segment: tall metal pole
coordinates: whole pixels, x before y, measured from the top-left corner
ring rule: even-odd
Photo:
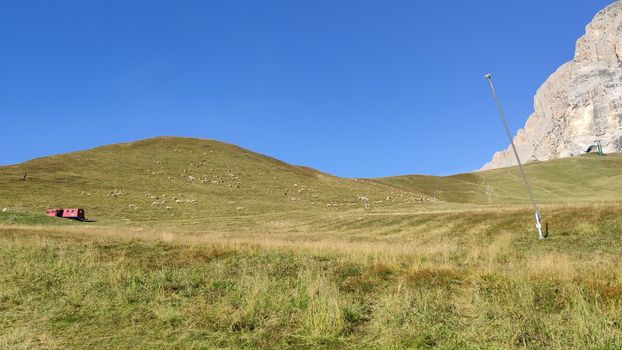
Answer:
[[[512,148],[518,163],[521,175],[528,192],[531,202],[535,211],[536,228],[537,228],[540,240],[545,238],[542,232],[541,217],[540,212],[534,197],[530,184],[524,171],[523,166],[518,153],[515,145],[513,141],[512,135],[505,117],[500,101],[498,97],[492,81],[492,74],[486,74],[485,77],[488,81],[494,98],[500,115],[502,120],[508,137]]]

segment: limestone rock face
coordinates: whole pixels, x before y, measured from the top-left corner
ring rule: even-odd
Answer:
[[[587,26],[585,35],[578,40],[574,59],[561,66],[539,89],[534,99],[535,112],[529,117],[524,128],[519,130],[514,140],[522,162],[549,160],[584,153],[595,140],[602,140],[604,152],[622,152],[622,0],[618,0],[597,14],[593,21]],[[508,149],[495,153],[491,162],[484,165],[483,170],[517,165],[512,149]]]

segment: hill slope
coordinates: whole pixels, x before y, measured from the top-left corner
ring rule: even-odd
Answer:
[[[308,168],[295,166],[227,144],[215,141],[184,138],[159,137],[136,142],[110,145],[84,151],[35,159],[24,163],[0,168],[0,208],[6,207],[43,213],[47,207],[83,207],[91,217],[97,220],[132,221],[150,221],[193,220],[203,217],[236,216],[305,210],[343,210],[363,207],[359,196],[367,196],[377,207],[395,202],[415,201],[422,196],[411,191],[401,191],[389,185],[376,184],[373,180],[359,180],[343,179]],[[26,181],[22,181],[24,174],[28,174]],[[397,198],[386,202],[387,197]]]
[[[551,203],[555,204],[618,200],[622,191],[622,154],[611,154],[605,157],[600,157],[593,154],[544,162],[535,162],[525,165],[526,172],[534,191],[534,195],[539,203]],[[499,205],[528,204],[529,200],[518,167],[510,167],[493,170],[442,177],[413,175],[384,178],[376,181],[410,191],[414,189],[434,198],[436,189],[436,198],[445,202]]]
[[[374,179],[344,179],[304,167],[293,166],[274,159],[217,141],[183,138],[160,137],[136,142],[104,146],[84,151],[35,159],[24,163],[0,168],[0,207],[39,213],[50,207],[83,207],[90,218],[107,223],[151,223],[162,222],[186,224],[223,218],[234,228],[240,224],[231,219],[270,214],[286,218],[296,212],[304,217],[316,212],[323,221],[328,218],[321,213],[338,213],[364,210],[359,196],[368,196],[373,212],[392,212],[398,208],[410,211],[460,209],[484,206],[529,205],[527,196],[517,167],[443,177],[414,175]],[[622,192],[622,153],[604,157],[590,155],[546,162],[526,164],[526,168],[538,202],[544,204],[580,203],[617,200]],[[435,196],[438,203],[429,202]]]
[[[510,204],[528,204],[516,168],[446,177],[407,176],[374,180],[349,180],[294,166],[229,145],[205,140],[159,138],[34,160],[23,164],[0,168],[0,206],[30,210],[40,214],[0,212],[0,340],[0,348],[32,348],[61,349],[103,344],[108,348],[133,348],[148,345],[157,348],[322,348],[326,349],[397,348],[620,349],[622,344],[622,240],[622,203],[593,203],[616,198],[620,194],[622,156],[572,158],[526,166],[540,201],[572,203],[576,205],[544,205],[545,221],[552,231],[548,240],[537,240],[531,210],[525,207],[505,208]],[[45,217],[41,213],[46,206],[83,206],[101,223],[136,223],[138,227],[85,224]],[[437,196],[446,202],[413,202],[416,190],[432,194],[438,182]],[[372,209],[364,212],[356,195],[369,192]],[[482,190],[489,183],[495,190],[491,206]]]

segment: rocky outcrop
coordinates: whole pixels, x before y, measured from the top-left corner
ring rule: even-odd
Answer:
[[[524,128],[519,130],[514,140],[522,162],[549,160],[584,153],[595,140],[602,140],[605,152],[622,152],[622,1],[617,1],[598,13],[592,22],[587,26],[585,35],[578,40],[574,60],[564,64],[539,88],[534,100],[535,111],[528,119]],[[508,149],[496,153],[491,162],[486,164],[481,170],[517,165],[512,149]]]

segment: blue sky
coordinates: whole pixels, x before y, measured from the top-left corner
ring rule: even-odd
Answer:
[[[341,176],[368,177],[416,173],[449,174],[477,169],[508,143],[483,76],[491,71],[513,131],[521,127],[533,109],[533,94],[558,66],[572,58],[576,41],[594,15],[612,0],[435,1],[393,0],[165,1],[90,0],[86,1],[0,1],[0,164],[17,163],[36,157],[163,135],[199,137],[229,142],[295,164],[306,165]]]

